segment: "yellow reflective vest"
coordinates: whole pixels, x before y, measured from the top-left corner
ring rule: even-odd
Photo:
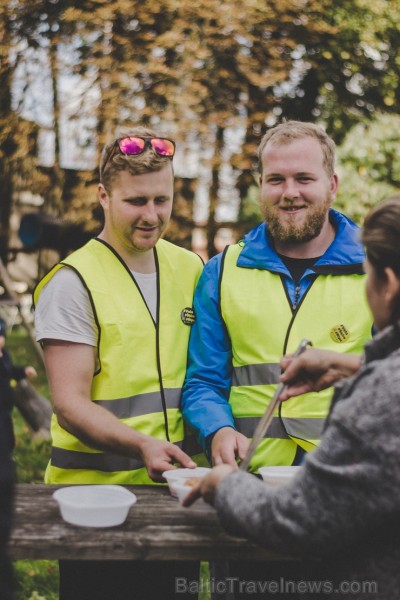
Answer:
[[[251,438],[258,422],[276,389],[280,374],[279,362],[283,354],[294,352],[303,338],[309,338],[315,347],[328,349],[340,352],[361,353],[365,342],[371,337],[372,318],[365,296],[365,275],[318,275],[293,311],[280,276],[270,271],[251,268],[241,268],[236,265],[241,249],[240,244],[228,247],[222,267],[220,291],[222,315],[231,340],[233,356],[233,371],[231,391],[229,399],[238,431]],[[329,408],[332,391],[331,387],[319,393],[304,394],[281,403],[274,416],[271,426],[262,440],[250,465],[250,470],[256,472],[261,465],[293,465],[298,445],[308,452],[318,444]]]
[[[193,253],[178,247],[164,240],[159,240],[155,248],[157,275],[157,325],[153,320],[134,278],[126,265],[116,252],[102,240],[94,239],[54,267],[39,283],[34,293],[34,303],[37,304],[41,290],[60,268],[71,268],[77,273],[89,294],[98,330],[98,355],[99,367],[93,377],[91,399],[130,427],[158,439],[167,440],[182,446],[184,438],[184,428],[179,406],[182,386],[186,368],[188,339],[194,316],[192,307],[194,290],[202,269],[201,259]],[[130,458],[91,448],[60,426],[54,414],[51,427],[52,439],[52,453],[45,479],[47,483],[100,483],[133,484],[154,483],[149,478],[142,462],[136,458]]]

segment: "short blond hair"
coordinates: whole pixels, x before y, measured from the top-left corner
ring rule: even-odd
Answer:
[[[100,182],[104,185],[105,189],[109,191],[112,186],[112,181],[118,173],[125,170],[134,175],[138,175],[161,170],[165,165],[170,163],[172,169],[172,161],[170,157],[158,155],[154,152],[152,148],[147,147],[141,154],[131,156],[125,155],[118,151],[109,159],[110,154],[118,140],[124,137],[132,136],[153,137],[163,137],[150,128],[140,126],[136,126],[131,128],[121,128],[117,133],[117,137],[105,145],[102,151],[99,166]],[[107,162],[106,169],[104,172],[104,166]]]
[[[335,160],[336,148],[334,140],[329,136],[323,128],[313,123],[291,120],[282,123],[268,130],[261,140],[258,151],[259,170],[261,174],[263,168],[262,161],[262,154],[266,146],[269,142],[273,145],[284,145],[303,138],[308,137],[316,139],[319,143],[321,147],[323,155],[323,164],[329,176],[333,175],[335,171]]]

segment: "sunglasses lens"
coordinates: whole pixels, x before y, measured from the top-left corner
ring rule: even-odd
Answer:
[[[143,150],[145,146],[145,140],[139,137],[127,137],[119,140],[119,145],[121,152],[125,154],[132,155],[140,154]]]
[[[152,138],[151,143],[152,147],[156,153],[163,156],[172,157],[175,152],[175,147],[174,143],[170,140],[163,138]]]
[[[155,153],[161,156],[173,157],[175,150],[175,145],[171,140],[164,138],[158,138],[146,137],[144,138],[136,136],[131,136],[120,139],[118,143],[121,153],[128,155],[136,155],[140,154],[144,151],[146,143],[150,143]]]

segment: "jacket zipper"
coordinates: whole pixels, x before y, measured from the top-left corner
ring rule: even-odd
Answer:
[[[301,285],[297,284],[295,290],[295,297],[294,302],[292,306],[292,310],[295,311],[296,311],[298,303],[300,296],[300,286]]]

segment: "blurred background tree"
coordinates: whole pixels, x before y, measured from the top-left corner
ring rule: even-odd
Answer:
[[[400,188],[400,115],[379,113],[372,121],[360,123],[354,126],[346,136],[338,151],[338,170],[340,181],[339,193],[336,202],[336,206],[347,214],[357,222],[361,223],[368,209],[384,198],[399,192]]]
[[[207,235],[208,254],[213,255],[215,232],[226,221],[238,221],[238,235],[260,219],[256,203],[257,168],[256,149],[265,130],[286,117],[320,122],[339,143],[348,145],[352,127],[364,128],[364,133],[385,117],[388,123],[397,116],[399,99],[399,43],[400,3],[396,0],[291,0],[247,0],[199,0],[194,4],[178,0],[81,0],[78,7],[72,0],[8,0],[0,8],[2,43],[0,54],[0,180],[2,187],[0,222],[0,255],[7,261],[9,218],[23,188],[43,195],[43,212],[79,222],[87,229],[98,229],[96,206],[96,182],[99,151],[119,127],[143,122],[177,139],[176,173],[184,182],[193,179],[197,185],[169,233],[171,240],[188,244],[187,235],[178,237],[180,219],[186,218],[189,226],[202,225]],[[374,197],[378,201],[381,192],[363,193],[375,180],[368,165],[354,165],[355,173],[348,174],[350,159],[343,150],[343,184],[338,202],[359,220]],[[380,164],[381,190],[399,188],[397,175],[385,170],[389,163]]]

